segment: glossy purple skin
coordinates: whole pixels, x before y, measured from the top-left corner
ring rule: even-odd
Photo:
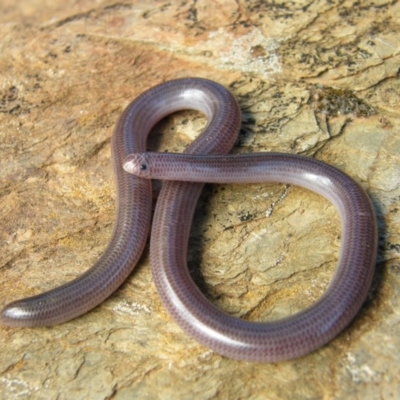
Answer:
[[[208,141],[221,125],[232,132],[233,137],[228,139],[223,135],[212,144],[202,147],[211,149],[221,143],[225,152],[229,151],[235,140],[240,120],[240,112],[237,104],[230,92],[220,85],[208,80],[196,78],[186,78],[171,81],[155,86],[138,97],[125,109],[116,126],[112,139],[112,157],[117,195],[117,212],[114,230],[110,243],[101,257],[86,273],[71,282],[39,295],[12,302],[2,310],[1,319],[3,324],[14,327],[48,326],[68,321],[85,313],[101,303],[115,291],[127,278],[137,263],[143,251],[149,234],[151,221],[152,193],[150,181],[127,174],[123,169],[123,160],[129,153],[145,151],[147,136],[154,125],[160,120],[173,112],[184,109],[195,109],[204,113],[209,118],[209,125],[201,137]],[[228,107],[236,113],[237,117],[232,123],[223,122]],[[192,147],[198,146],[193,142]]]
[[[322,346],[338,334],[354,317],[364,301],[370,286],[375,264],[377,238],[376,220],[369,198],[357,183],[335,168],[315,160],[289,154],[269,153],[234,156],[214,156],[229,152],[235,142],[240,126],[240,110],[235,100],[229,92],[218,84],[202,79],[190,78],[168,82],[150,89],[131,104],[123,113],[113,136],[113,160],[116,173],[118,197],[118,214],[115,231],[111,243],[102,257],[86,274],[68,284],[42,295],[12,303],[3,310],[2,319],[7,325],[18,326],[50,325],[68,320],[84,313],[104,300],[124,281],[135,265],[144,247],[150,224],[151,192],[148,177],[179,180],[164,183],[158,199],[152,227],[150,250],[151,267],[155,283],[166,308],[183,330],[201,343],[219,353],[234,358],[251,361],[273,362],[301,356]],[[342,243],[338,266],[326,293],[311,307],[295,315],[278,321],[261,323],[244,321],[230,316],[218,309],[207,300],[191,279],[186,266],[186,252],[193,213],[204,182],[280,182],[298,185],[320,193],[331,201],[338,209],[342,222]],[[128,153],[143,153],[147,135],[156,122],[171,112],[187,108],[199,110],[207,116],[209,122],[205,130],[186,150],[185,155],[168,155],[150,154],[128,157],[127,170],[139,172],[140,178],[124,173],[121,167]],[[188,153],[201,154],[195,158]]]
[[[230,316],[218,309],[205,298],[192,281],[187,270],[185,253],[180,250],[187,247],[190,224],[183,222],[192,220],[192,209],[188,210],[187,205],[197,201],[191,191],[186,190],[183,182],[171,182],[164,186],[158,200],[151,235],[151,266],[157,287],[164,304],[172,316],[187,333],[203,344],[224,355],[248,361],[275,362],[302,356],[324,345],[344,329],[354,317],[364,302],[371,284],[375,265],[377,242],[377,230],[375,214],[369,198],[361,187],[350,177],[334,167],[314,159],[283,153],[257,153],[223,156],[217,156],[158,153],[142,153],[129,155],[124,162],[124,169],[141,177],[194,182],[242,183],[278,182],[300,186],[320,194],[332,202],[340,214],[342,225],[342,241],[338,265],[331,283],[321,298],[304,311],[278,321],[261,323],[244,321]],[[172,223],[180,217],[183,223],[176,225]]]

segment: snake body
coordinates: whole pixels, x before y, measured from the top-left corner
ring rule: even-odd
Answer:
[[[5,325],[17,327],[32,326],[46,326],[64,322],[83,314],[102,302],[126,280],[141,256],[150,230],[152,199],[150,177],[173,180],[164,182],[157,203],[151,231],[150,254],[152,273],[162,300],[168,311],[184,331],[206,346],[221,354],[242,360],[270,362],[298,357],[318,348],[333,338],[352,320],[366,298],[374,271],[377,241],[377,227],[374,211],[369,198],[357,183],[338,169],[318,161],[294,155],[275,153],[261,153],[249,155],[227,156],[237,138],[241,119],[240,108],[230,92],[215,82],[198,78],[186,78],[167,82],[154,87],[143,93],[126,108],[116,126],[112,139],[112,157],[117,188],[117,217],[111,241],[100,259],[83,275],[66,284],[42,294],[10,303],[2,310],[1,319]],[[208,301],[193,282],[186,267],[186,253],[192,216],[204,182],[268,182],[293,183],[322,194],[336,206],[342,220],[342,242],[338,265],[333,279],[324,295],[308,309],[282,320],[263,323],[244,321],[225,314]],[[189,145],[183,155],[162,155],[145,153],[147,135],[156,123],[169,114],[182,109],[195,109],[206,115],[208,123],[202,134]],[[135,172],[138,176],[124,172],[123,167],[130,172]]]

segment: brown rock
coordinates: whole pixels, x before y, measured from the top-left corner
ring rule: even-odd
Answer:
[[[0,266],[1,304],[47,290],[80,275],[100,256],[111,234],[115,207],[110,155],[110,138],[113,127],[124,107],[145,89],[168,79],[189,76],[207,77],[231,88],[243,109],[243,129],[235,152],[280,151],[309,155],[341,168],[362,184],[374,202],[379,220],[380,244],[376,275],[369,299],[353,323],[329,345],[300,359],[276,364],[251,364],[221,357],[187,337],[163,309],[152,281],[147,254],[124,286],[98,308],[75,320],[49,328],[25,329],[0,328],[0,398],[128,399],[394,399],[400,392],[400,228],[400,111],[400,28],[400,3],[390,1],[294,2],[232,1],[170,2],[141,0],[117,3],[105,0],[70,2],[35,0],[30,2],[3,0],[0,5],[0,225]],[[234,315],[253,320],[276,319],[296,312],[313,303],[325,290],[333,274],[340,245],[340,222],[333,207],[319,196],[298,188],[279,185],[207,186],[198,208],[189,249],[189,266],[197,283],[218,306]],[[201,129],[205,119],[192,111],[169,117],[154,129],[149,148],[181,151]]]

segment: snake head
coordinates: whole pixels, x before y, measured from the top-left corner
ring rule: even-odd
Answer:
[[[135,175],[139,177],[145,178],[149,177],[150,171],[146,153],[133,153],[126,156],[123,165],[124,170],[129,173]]]

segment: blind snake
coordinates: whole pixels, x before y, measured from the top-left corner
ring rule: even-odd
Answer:
[[[152,223],[150,243],[150,260],[153,277],[163,303],[170,314],[185,332],[207,347],[222,355],[248,361],[273,362],[302,356],[326,344],[347,326],[362,306],[370,287],[375,265],[377,242],[377,226],[373,207],[365,192],[353,179],[334,167],[314,159],[282,153],[258,153],[243,155],[224,155],[231,150],[239,132],[241,119],[240,108],[230,92],[215,82],[198,78],[186,78],[167,82],[154,87],[143,93],[126,108],[116,126],[112,139],[112,155],[117,191],[117,217],[111,241],[100,259],[86,272],[71,282],[42,294],[10,303],[2,310],[1,319],[5,325],[16,327],[46,326],[64,322],[81,315],[99,304],[114,292],[129,275],[139,260],[149,233],[151,221],[151,184],[148,178],[154,177],[166,180],[159,195]],[[308,308],[296,314],[274,322],[257,322],[245,321],[226,314],[208,301],[193,282],[186,267],[186,251],[194,209],[203,186],[203,182],[279,182],[297,185],[321,194],[333,203],[340,214],[342,226],[341,250],[334,277],[322,297]],[[184,154],[145,153],[147,135],[155,124],[167,115],[182,109],[195,109],[206,115],[208,122],[206,128],[186,149]]]

